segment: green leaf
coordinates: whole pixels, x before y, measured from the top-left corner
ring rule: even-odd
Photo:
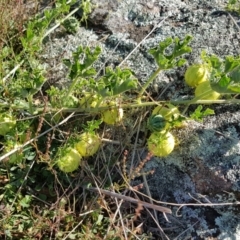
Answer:
[[[69,76],[72,80],[78,77],[88,77],[92,76],[96,74],[96,72],[92,65],[98,58],[101,52],[101,48],[98,46],[94,49],[92,50],[88,47],[83,48],[82,46],[79,46],[76,51],[72,54],[73,56],[73,62],[72,62],[68,59],[64,59],[63,62],[70,70]],[[79,60],[82,59],[81,61]]]
[[[213,90],[222,94],[233,94],[240,93],[240,58],[238,57],[228,56],[223,59],[220,58],[215,55],[212,55],[208,56],[204,50],[201,55],[202,59],[209,65],[211,69],[211,73],[210,78],[211,86]]]
[[[161,42],[159,44],[159,51],[160,53],[164,53],[164,50],[172,44],[173,40],[170,36],[169,38],[167,38]],[[155,53],[157,52],[156,50]]]
[[[201,53],[201,59],[204,60],[202,61],[206,63],[214,69],[219,70],[220,66],[221,68],[222,62],[216,55],[208,55],[204,49]]]
[[[240,83],[232,83],[226,88],[229,90],[233,92],[234,93],[240,93]]]
[[[160,42],[158,47],[149,50],[149,52],[154,58],[160,69],[164,70],[172,68],[177,66],[181,66],[185,63],[185,59],[181,57],[183,55],[192,51],[191,47],[188,46],[188,45],[192,39],[192,37],[188,35],[182,40],[181,40],[177,37],[173,39],[174,38],[168,38],[161,42]],[[167,49],[168,47],[171,50],[169,55]]]
[[[123,70],[118,67],[114,70],[112,68],[108,67],[106,69],[106,74],[100,79],[99,80],[95,88],[95,91],[99,93],[102,97],[119,95],[120,94],[124,92],[128,91],[137,87],[137,79],[133,77],[133,76],[132,72],[128,69],[123,69]]]
[[[223,75],[218,82],[218,83],[220,87],[224,87],[228,86],[229,83],[231,79],[225,75]]]
[[[87,124],[85,125],[83,125],[84,130],[88,132],[88,133],[95,134],[95,130],[98,129],[99,129],[100,124],[102,123],[102,119],[98,119],[100,120],[95,120],[87,121]]]
[[[183,66],[186,62],[186,60],[184,59],[179,59],[176,63],[177,67],[179,67]]]
[[[104,217],[103,216],[102,214],[99,214],[98,217],[96,224],[97,225],[101,225]]]
[[[62,60],[65,65],[69,68],[71,68],[72,63],[71,62],[69,59],[64,59]]]
[[[82,77],[90,77],[96,75],[97,72],[96,71],[94,68],[90,68],[88,69],[82,73]]]
[[[213,110],[209,108],[208,108],[203,111],[202,109],[203,109],[202,105],[199,105],[195,110],[194,112],[190,114],[191,119],[195,119],[194,120],[202,122],[204,117],[211,115],[215,114],[214,113],[214,110]]]
[[[28,208],[30,205],[32,199],[30,195],[25,195],[25,196],[22,200],[21,198],[20,205],[24,208]]]
[[[170,122],[171,129],[173,127],[181,127],[186,120],[188,120],[188,118],[182,115],[179,115],[176,119],[172,119]]]
[[[239,0],[229,0],[226,8],[228,11],[235,11],[239,13],[240,11],[240,4]]]
[[[236,67],[235,68],[229,75],[232,81],[235,82],[240,82],[240,64]]]
[[[234,70],[238,65],[239,67],[240,60],[238,59],[236,59],[232,56],[227,56],[225,60],[225,73],[227,73]]]

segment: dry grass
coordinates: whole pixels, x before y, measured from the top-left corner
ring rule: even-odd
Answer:
[[[12,39],[17,38],[23,34],[24,30],[24,26],[25,22],[29,19],[29,17],[36,13],[38,4],[37,0],[26,1],[26,3],[25,4],[23,0],[0,0],[0,51],[4,45],[8,44],[10,43]],[[31,8],[31,11],[29,11],[29,8]]]
[[[18,33],[22,33],[23,29],[24,18],[23,13],[23,5],[21,0],[14,0],[16,1],[8,0],[1,0],[0,3],[0,49],[2,48],[4,44],[7,44],[9,39],[14,35]]]

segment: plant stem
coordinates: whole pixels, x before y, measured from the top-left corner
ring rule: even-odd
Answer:
[[[138,98],[141,98],[143,94],[148,87],[156,77],[159,73],[161,70],[160,66],[150,77],[144,85],[141,90],[138,96]]]
[[[123,104],[122,103],[121,108],[125,109],[130,108],[149,107],[163,104],[168,103],[175,105],[184,104],[182,105],[201,104],[240,104],[240,99],[236,99],[218,100],[197,100],[194,98],[195,99],[187,100],[176,100],[151,102],[135,103],[131,103]],[[65,112],[75,112],[94,113],[98,113],[109,108],[108,106],[104,106],[106,107],[90,108],[83,109],[81,108],[63,108],[62,111]],[[52,109],[50,110],[54,112],[58,110],[59,112],[59,109]],[[119,106],[116,106],[116,108],[119,108]],[[113,108],[114,108],[114,106],[110,106]]]
[[[174,105],[178,105],[181,104],[185,105],[198,104],[240,104],[240,99],[236,99],[216,100],[200,100],[192,99],[190,100],[175,100],[165,101],[149,102],[126,104],[122,104],[121,107],[125,109],[130,108],[149,107],[158,105],[166,103],[170,103]],[[52,108],[48,105],[48,114],[49,114],[62,111],[63,112],[72,112],[93,113],[99,113],[99,112],[104,110],[109,109],[109,106],[100,107],[92,108],[83,108],[85,109],[79,108]],[[16,110],[24,110],[28,111],[29,110],[29,106],[24,104],[18,104],[20,105],[4,103],[0,103],[0,109],[4,109],[9,108]],[[41,113],[44,111],[44,107],[40,107],[36,108],[32,106],[33,115],[36,116],[36,115]],[[116,106],[117,109],[120,106]],[[111,107],[114,108],[114,106]]]
[[[196,97],[189,101],[191,101],[191,102],[185,105],[187,106],[185,108],[182,112],[182,114],[186,114],[185,113],[190,105],[193,104],[207,96],[212,90],[210,89],[206,91],[200,95]],[[211,99],[210,101],[212,101]]]
[[[30,114],[33,114],[33,96],[31,95],[28,96],[29,110]]]
[[[69,97],[74,89],[74,88],[77,83],[79,79],[79,77],[75,77],[75,78],[69,88],[66,95],[66,99]]]

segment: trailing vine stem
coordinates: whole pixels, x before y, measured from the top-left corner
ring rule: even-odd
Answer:
[[[187,100],[180,100],[158,101],[153,102],[131,103],[123,104],[122,103],[121,108],[125,109],[130,108],[150,107],[169,103],[175,105],[183,105],[204,104],[240,104],[240,99],[232,99],[210,100],[198,100],[198,98],[193,98],[195,99]],[[98,113],[109,108],[108,106],[93,108],[53,108],[49,105],[47,113],[50,114],[52,113],[61,111],[62,112],[73,112],[92,113]],[[29,106],[24,104],[20,104],[18,105],[16,104],[0,103],[0,109],[4,109],[8,108],[14,110],[25,111],[23,110],[27,111],[29,110]],[[34,105],[33,108],[33,116],[37,115],[43,112],[44,111],[44,107],[40,107],[34,108]],[[111,106],[111,108],[117,108],[120,106]]]

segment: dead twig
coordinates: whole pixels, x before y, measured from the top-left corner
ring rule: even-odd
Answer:
[[[161,212],[166,213],[172,214],[172,212],[170,208],[168,208],[156,205],[149,203],[136,199],[135,199],[131,197],[122,195],[117,193],[102,189],[92,188],[85,188],[88,190],[95,192],[101,192],[99,193],[104,194],[113,197],[127,201],[137,204],[141,204],[143,206],[147,208],[150,208]]]
[[[140,192],[133,188],[134,187],[129,186],[129,190],[131,190],[147,198],[152,200],[153,202],[157,204],[161,204],[173,206],[178,206],[179,208],[179,209],[185,206],[193,206],[202,207],[206,206],[211,207],[221,206],[225,206],[240,205],[240,202],[238,201],[234,202],[218,203],[174,203],[168,202],[158,201],[154,199],[153,199],[147,195]]]

